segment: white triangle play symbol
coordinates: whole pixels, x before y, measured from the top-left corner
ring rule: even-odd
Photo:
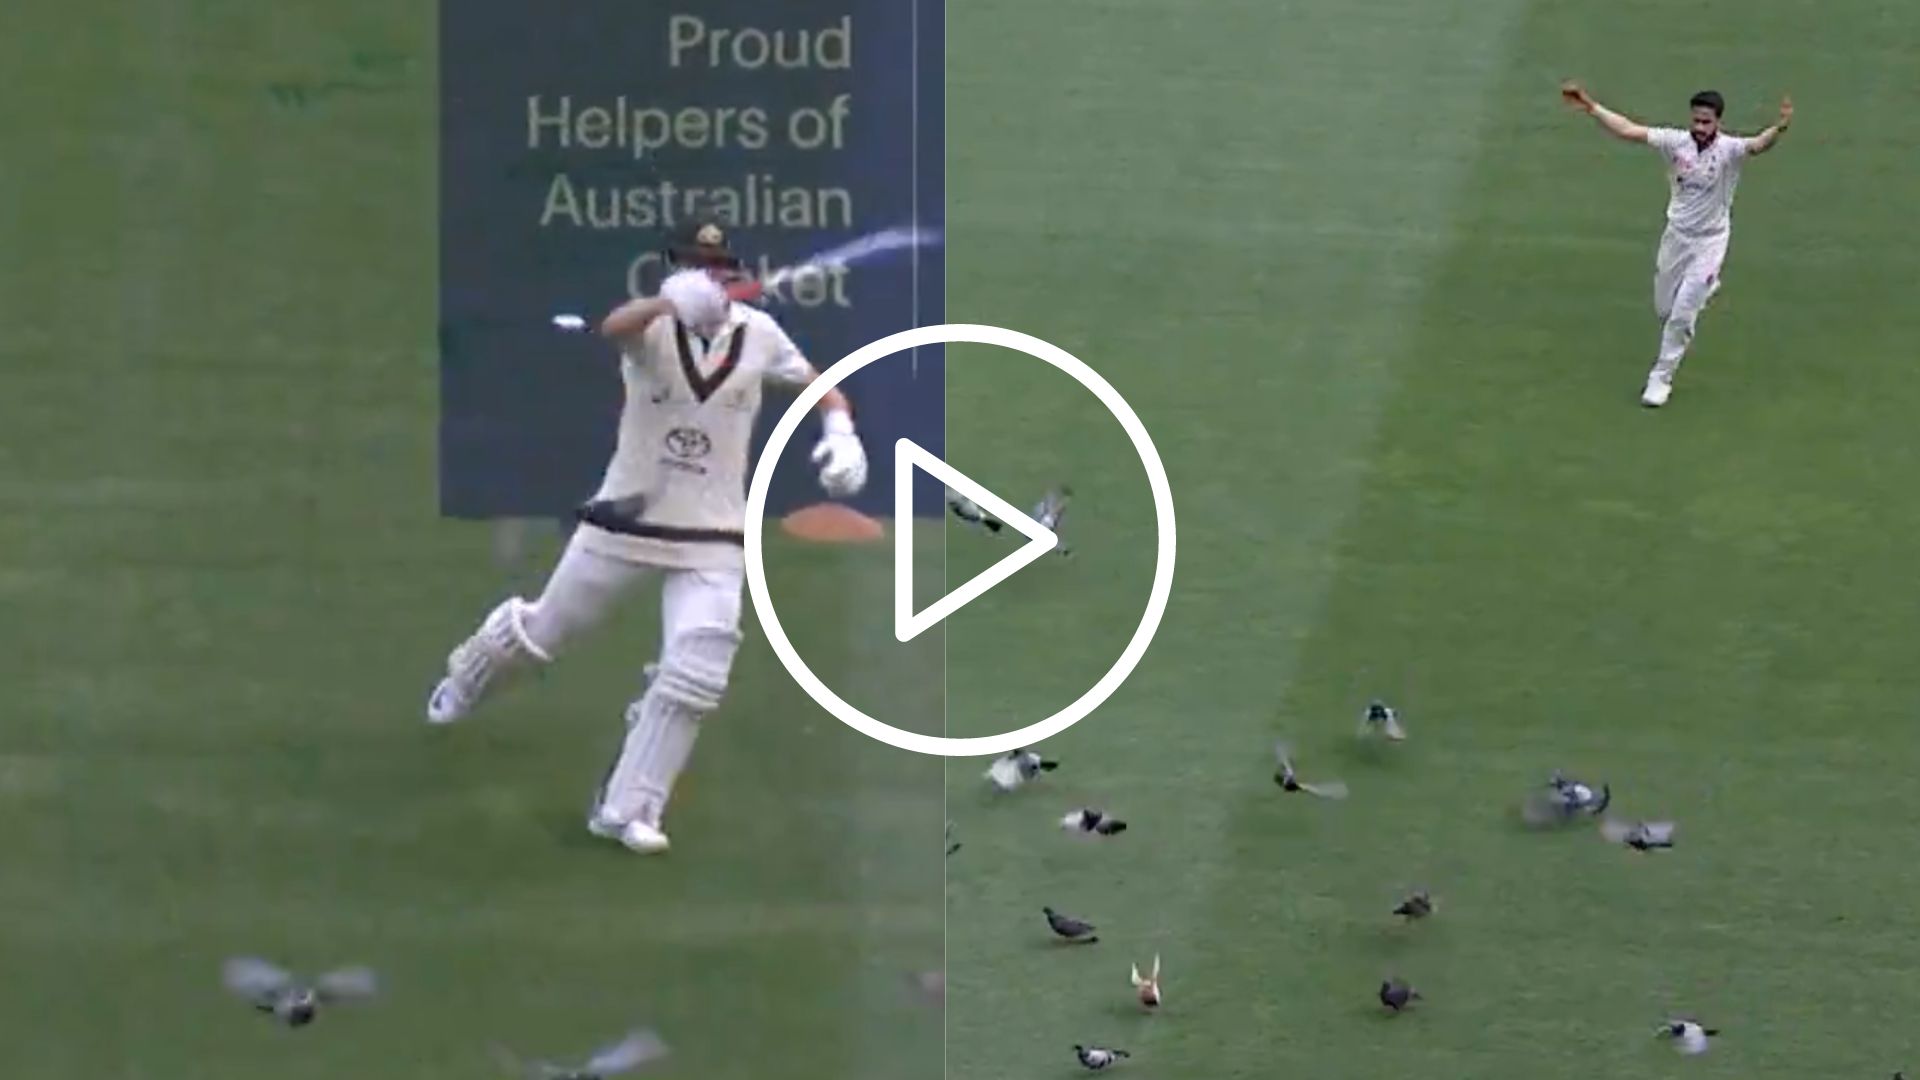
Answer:
[[[900,642],[908,642],[1033,562],[1053,551],[1059,542],[1055,533],[912,441],[902,437],[895,446],[895,635]],[[1026,543],[919,613],[913,613],[913,471],[917,466],[1027,538]]]

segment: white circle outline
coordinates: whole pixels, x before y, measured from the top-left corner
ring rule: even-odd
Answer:
[[[762,450],[750,481],[745,522],[745,568],[749,594],[756,614],[777,657],[807,695],[849,727],[896,748],[935,756],[962,757],[1007,753],[1060,733],[1090,714],[1115,692],[1142,660],[1163,617],[1170,595],[1177,548],[1175,512],[1167,473],[1149,434],[1124,397],[1090,366],[1052,343],[1016,330],[980,324],[944,324],[901,331],[863,346],[829,367],[799,393],[774,428]],[[1041,359],[1067,373],[1093,393],[1120,423],[1138,453],[1147,474],[1156,512],[1158,548],[1149,599],[1140,623],[1119,658],[1088,692],[1052,716],[1017,730],[993,736],[950,738],[904,731],[876,720],[841,698],[813,673],[785,635],[767,591],[763,547],[764,515],[774,468],[803,418],[814,409],[829,390],[869,364],[909,348],[946,343],[977,343],[1001,346]]]

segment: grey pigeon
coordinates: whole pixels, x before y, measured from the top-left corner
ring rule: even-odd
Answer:
[[[646,494],[636,494],[616,498],[592,500],[579,506],[574,515],[577,521],[617,533],[631,533],[644,515],[650,500]]]
[[[1523,814],[1528,822],[1537,825],[1563,824],[1581,816],[1597,817],[1608,808],[1611,798],[1610,785],[1603,783],[1597,788],[1556,770],[1543,788],[1532,794],[1523,806]]]
[[[952,822],[948,822],[946,826],[945,833],[947,844],[946,851],[946,855],[950,856],[962,848],[962,843],[952,838],[953,827]]]
[[[997,533],[1002,530],[1003,524],[967,497],[949,488],[946,493],[947,505],[956,518],[970,525],[983,528],[990,532]]]
[[[1046,759],[1036,751],[1018,748],[995,760],[985,775],[994,787],[1003,792],[1014,791],[1040,776],[1043,772],[1051,772],[1059,768],[1059,762]]]
[[[1127,830],[1128,826],[1125,821],[1115,818],[1098,809],[1088,807],[1077,809],[1063,816],[1061,823],[1063,829],[1085,835],[1112,836]]]
[[[1062,939],[1083,944],[1097,943],[1096,928],[1093,924],[1063,914],[1050,907],[1043,907],[1043,912],[1051,930]]]
[[[1292,757],[1292,749],[1286,741],[1280,741],[1274,746],[1277,765],[1273,781],[1285,791],[1291,793],[1304,793],[1330,799],[1345,799],[1348,794],[1347,784],[1337,780],[1326,781],[1310,784],[1299,781]]]
[[[1058,536],[1064,519],[1064,515],[1073,495],[1071,487],[1063,484],[1048,491],[1033,509],[1031,515],[1035,520]],[[1072,552],[1062,539],[1055,548],[1061,556],[1070,556]]]
[[[577,1065],[562,1065],[544,1061],[525,1061],[503,1048],[495,1047],[495,1055],[509,1071],[517,1072],[528,1080],[599,1080],[630,1071],[667,1056],[669,1048],[653,1030],[638,1029],[628,1033],[619,1040],[598,1050],[584,1063]]]
[[[1076,1044],[1074,1048],[1078,1062],[1088,1070],[1097,1071],[1108,1068],[1121,1060],[1129,1058],[1130,1054],[1124,1050],[1094,1046],[1085,1046]]]
[[[1676,827],[1674,822],[1652,821],[1626,821],[1609,819],[1601,823],[1601,833],[1608,840],[1642,852],[1673,847]]]
[[[1424,918],[1434,913],[1436,907],[1428,890],[1422,889],[1412,893],[1393,909],[1393,914],[1404,917],[1408,922]]]
[[[1406,732],[1399,718],[1398,711],[1380,700],[1376,699],[1371,701],[1362,715],[1361,732],[1366,735],[1378,734],[1391,741],[1403,741],[1406,737]]]
[[[223,982],[228,989],[260,1011],[271,1014],[291,1027],[303,1026],[315,1020],[321,1007],[370,998],[378,992],[378,978],[372,970],[358,966],[341,968],[319,976],[308,983],[270,962],[254,957],[237,957],[227,961],[223,969]]]
[[[1676,1018],[1664,1022],[1656,1033],[1660,1037],[1673,1039],[1675,1047],[1681,1054],[1694,1055],[1705,1053],[1709,1047],[1709,1040],[1719,1034],[1718,1029],[1706,1028],[1697,1021],[1690,1018]]]
[[[1412,1002],[1423,999],[1421,993],[1402,980],[1395,978],[1390,978],[1382,982],[1379,991],[1379,999],[1383,1005],[1397,1013],[1410,1006]]]

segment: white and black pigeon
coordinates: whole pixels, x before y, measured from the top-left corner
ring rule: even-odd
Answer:
[[[1600,829],[1603,836],[1609,841],[1642,852],[1673,847],[1676,823],[1663,821],[1627,821],[1615,819],[1609,819],[1602,822]]]
[[[970,499],[948,487],[946,491],[947,505],[955,517],[968,524],[998,534],[1004,528],[1002,523]]]
[[[1598,817],[1609,807],[1611,799],[1610,785],[1603,782],[1597,790],[1592,786],[1556,770],[1542,790],[1534,792],[1523,806],[1523,814],[1529,823],[1539,825],[1562,824],[1581,816]]]
[[[1060,766],[1058,761],[1046,759],[1036,751],[1025,749],[1016,749],[995,760],[985,774],[986,779],[1000,792],[1013,792],[1038,777],[1044,772],[1052,772]]]
[[[1677,1050],[1685,1055],[1699,1055],[1708,1051],[1711,1039],[1719,1034],[1718,1029],[1705,1027],[1696,1020],[1688,1018],[1676,1018],[1664,1022],[1657,1033],[1660,1037],[1672,1039]]]
[[[1083,836],[1113,836],[1128,830],[1128,823],[1096,808],[1084,807],[1068,812],[1061,820],[1062,829]]]
[[[1347,785],[1339,779],[1310,784],[1300,781],[1292,760],[1292,749],[1286,741],[1280,741],[1274,746],[1277,765],[1273,781],[1288,793],[1304,793],[1328,799],[1345,799],[1348,794]]]
[[[1031,515],[1037,522],[1059,536],[1065,513],[1072,499],[1073,493],[1070,486],[1063,484],[1048,491],[1033,509]],[[1071,556],[1072,550],[1061,538],[1054,549],[1062,556]]]
[[[1383,701],[1376,699],[1369,703],[1362,715],[1361,728],[1362,735],[1379,735],[1390,741],[1403,741],[1407,736],[1397,711]]]
[[[259,1011],[267,1013],[291,1027],[300,1027],[312,1022],[322,1007],[371,998],[378,992],[378,977],[370,968],[357,966],[340,968],[305,982],[278,966],[257,957],[237,957],[227,961],[223,969],[223,981],[228,990],[246,1001]]]
[[[1131,1056],[1126,1050],[1076,1044],[1074,1048],[1078,1062],[1088,1070],[1097,1071],[1105,1069]]]
[[[494,1052],[504,1067],[530,1080],[600,1080],[633,1070],[668,1056],[669,1047],[653,1030],[635,1029],[615,1042],[599,1049],[584,1063],[576,1065],[563,1065],[545,1061],[529,1061],[521,1059],[505,1048],[495,1047]]]

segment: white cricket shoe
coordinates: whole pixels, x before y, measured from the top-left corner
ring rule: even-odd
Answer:
[[[431,693],[427,705],[426,718],[429,723],[435,725],[447,725],[461,720],[471,711],[472,703],[452,677],[440,679]]]
[[[1641,396],[1641,402],[1644,406],[1657,408],[1666,404],[1672,394],[1672,386],[1670,381],[1657,375],[1649,375]]]
[[[670,847],[670,841],[666,834],[658,828],[641,821],[623,822],[597,812],[588,819],[588,831],[597,838],[617,840],[630,850],[640,854],[659,854],[667,852]]]
[[[670,838],[660,829],[645,822],[636,820],[626,824],[619,836],[620,842],[631,851],[640,854],[664,854],[670,849]]]

